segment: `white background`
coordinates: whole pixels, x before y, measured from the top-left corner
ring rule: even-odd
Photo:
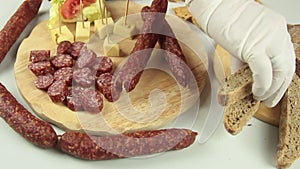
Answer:
[[[222,168],[241,169],[251,169],[255,168],[262,169],[275,169],[276,152],[278,141],[278,128],[277,128],[253,118],[249,123],[252,126],[246,126],[242,132],[236,136],[232,136],[225,131],[222,123],[220,123],[214,135],[204,144],[200,144],[196,143],[187,149],[179,151],[165,153],[158,156],[143,158],[136,158],[106,161],[88,161],[80,160],[64,154],[56,150],[46,150],[38,148],[27,142],[10,128],[3,120],[0,120],[0,168],[7,168],[14,169],[21,168],[25,169],[29,168],[34,169],[40,168],[51,169],[55,168],[72,169],[86,168],[91,169],[95,168],[104,169],[122,168],[125,169],[139,168],[148,169],[180,169],[184,168],[189,169],[218,169]],[[21,40],[27,36],[32,28],[38,23],[48,18],[48,10],[50,6],[49,2],[45,0],[38,16],[26,29],[20,38],[7,55],[5,60],[0,64],[0,82],[5,85],[18,100],[27,108],[32,111],[28,105],[21,96],[18,91],[14,77],[13,69],[16,53]],[[296,0],[264,0],[265,5],[276,10],[286,16],[289,23],[300,23],[300,1]],[[6,22],[22,2],[21,0],[15,0],[13,1],[0,1],[0,28],[2,28]],[[202,119],[198,119],[193,128],[199,132]],[[300,159],[290,169],[300,168]],[[142,4],[150,4],[150,1],[136,1]],[[177,6],[170,3],[170,7]],[[56,128],[57,132],[62,132]],[[168,12],[172,13],[170,8]]]

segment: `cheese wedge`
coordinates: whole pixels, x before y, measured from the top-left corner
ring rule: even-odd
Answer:
[[[89,40],[90,36],[90,22],[88,21],[86,22],[77,22],[76,25],[75,40],[75,41],[79,41],[84,42],[86,43]]]
[[[120,48],[118,43],[113,43],[115,42],[111,41],[109,37],[106,37],[104,40],[103,45],[103,49],[104,55],[109,56],[109,57],[112,56],[120,56]]]
[[[51,32],[51,36],[53,41],[58,44],[59,43],[62,41],[67,41],[74,42],[74,36],[71,31],[70,31],[66,25],[62,25],[64,26],[61,26],[61,35],[59,29],[60,28],[52,29]]]
[[[135,24],[131,23],[130,24],[127,20],[125,25],[125,17],[123,17],[119,19],[115,24],[114,28],[113,33],[120,36],[124,38],[127,38],[132,39],[133,35],[135,35],[136,31],[136,29]]]

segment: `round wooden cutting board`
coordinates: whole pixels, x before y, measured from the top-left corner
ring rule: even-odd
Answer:
[[[214,69],[219,82],[222,84],[224,83],[224,79],[231,74],[231,56],[229,52],[228,52],[223,48],[219,45],[217,45],[215,50],[214,59]],[[270,108],[266,107],[263,103],[261,103],[259,108],[254,117],[268,123],[273,125],[278,126],[280,117],[281,102],[276,106],[274,108]]]
[[[104,107],[102,111],[97,114],[91,114],[87,112],[76,112],[72,111],[62,104],[53,103],[45,91],[37,89],[34,84],[36,77],[28,68],[29,62],[29,54],[31,50],[51,50],[51,55],[54,56],[56,52],[56,44],[52,41],[50,33],[47,27],[47,21],[42,22],[35,27],[29,37],[22,42],[19,48],[14,69],[16,81],[20,92],[38,116],[47,121],[54,124],[64,130],[82,130],[94,132],[112,133],[146,129],[156,129],[169,124],[177,118],[181,113],[185,112],[196,103],[203,88],[207,80],[207,68],[208,61],[204,46],[199,38],[195,38],[195,34],[185,22],[176,17],[168,16],[167,19],[180,43],[187,60],[188,65],[191,69],[194,76],[194,81],[186,88],[182,88],[170,74],[159,48],[153,52],[147,68],[144,72],[136,88],[130,93],[123,92],[120,99],[113,103],[109,102],[104,99]],[[124,13],[125,1],[114,1],[112,2],[107,2],[108,7],[114,20],[121,17]],[[126,40],[119,41],[122,55],[128,56],[135,43],[135,40]],[[129,14],[140,12],[141,6],[131,2]],[[125,57],[111,57],[114,63],[114,69],[117,69],[119,64],[127,58]],[[95,52],[101,55],[101,46],[94,41],[93,42],[100,50]],[[70,24],[68,26],[74,34],[74,25]],[[138,26],[141,22],[141,17],[135,21]]]

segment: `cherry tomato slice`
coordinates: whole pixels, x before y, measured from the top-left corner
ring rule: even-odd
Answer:
[[[80,11],[80,0],[66,0],[63,4],[61,10],[61,12],[62,16],[66,19],[71,19],[75,18]],[[96,0],[82,0],[83,7],[89,6],[91,4],[96,2]]]

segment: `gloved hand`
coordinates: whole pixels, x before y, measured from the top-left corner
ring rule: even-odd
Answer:
[[[254,81],[252,89],[255,98],[264,101],[268,107],[273,107],[280,101],[291,81],[295,70],[295,52],[287,28],[287,23],[283,16],[259,4],[253,0],[188,0],[187,4],[189,9],[204,31],[219,44],[229,51],[230,53],[244,62],[248,63],[253,73],[253,79]]]

